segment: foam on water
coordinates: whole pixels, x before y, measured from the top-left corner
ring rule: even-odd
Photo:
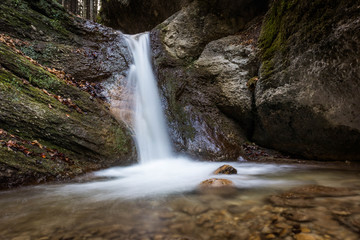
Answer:
[[[235,186],[239,188],[252,188],[263,187],[286,184],[290,184],[289,180],[285,181],[277,179],[273,180],[269,179],[263,175],[269,175],[292,169],[292,167],[267,164],[241,163],[228,163],[237,168],[239,174],[233,175],[213,175],[214,170],[226,163],[204,162],[198,162],[184,158],[178,158],[166,159],[125,167],[116,167],[96,172],[94,176],[104,178],[102,181],[97,181],[78,184],[70,184],[61,188],[62,193],[78,195],[86,195],[96,200],[103,200],[117,198],[123,198],[127,199],[132,198],[161,196],[166,195],[187,192],[195,190],[202,181],[211,178],[227,178],[234,182]]]

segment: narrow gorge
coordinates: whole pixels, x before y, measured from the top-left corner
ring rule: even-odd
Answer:
[[[292,1],[278,0],[147,0],[2,0],[0,7],[0,239],[19,240],[141,239],[156,240],[255,240],[274,239],[297,240],[357,240],[360,235],[360,66],[360,3],[355,0]]]

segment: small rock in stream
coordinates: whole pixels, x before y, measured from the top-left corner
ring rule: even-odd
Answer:
[[[227,179],[213,178],[205,180],[200,183],[200,187],[211,188],[215,188],[227,186],[232,186],[234,185],[232,181]]]
[[[237,174],[237,170],[233,167],[229,165],[223,165],[220,167],[216,170],[215,170],[214,174],[218,175],[219,174],[229,174],[227,175],[233,174]]]
[[[235,195],[238,194],[238,190],[235,188],[234,184],[231,180],[225,179],[216,178],[212,178],[201,182],[199,186],[199,189],[201,193],[218,195],[224,197],[230,197]]]

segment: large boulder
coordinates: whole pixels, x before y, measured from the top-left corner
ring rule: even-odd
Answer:
[[[249,88],[248,83],[250,79],[257,76],[259,67],[259,60],[257,57],[257,50],[255,41],[251,43],[244,40],[242,34],[230,36],[213,41],[206,45],[204,50],[194,64],[195,68],[205,71],[214,79],[214,85],[217,85],[217,91],[216,105],[222,112],[236,121],[244,132],[247,137],[251,137],[253,126],[253,97],[253,93]]]
[[[154,52],[154,61],[170,129],[171,136],[178,150],[209,160],[236,160],[243,155],[242,144],[246,139],[246,132],[235,123],[237,117],[246,124],[251,125],[251,92],[247,90],[246,83],[257,71],[254,45],[244,42],[241,35],[227,38],[223,36],[237,33],[246,28],[248,22],[263,12],[264,6],[259,6],[253,1],[227,1],[228,6],[233,6],[232,11],[225,7],[218,1],[204,1],[200,0],[193,2],[188,6],[172,16],[152,31],[152,45]],[[242,117],[242,112],[247,112]]]
[[[24,184],[28,184],[57,179],[66,179],[85,172],[110,166],[128,164],[136,160],[135,150],[131,135],[126,127],[112,116],[104,103],[99,96],[101,89],[97,83],[124,75],[126,71],[130,57],[121,36],[110,29],[80,19],[65,12],[62,6],[51,0],[32,1],[28,0],[11,1],[5,0],[0,3],[0,118],[0,189]]]
[[[267,7],[266,0],[257,1],[249,0],[236,1],[234,0],[221,1],[213,0],[209,1],[197,0],[187,6],[160,25],[164,44],[167,52],[174,58],[190,61],[197,59],[202,52],[207,43],[231,34],[234,34],[245,28],[246,24],[256,16],[261,14]]]
[[[0,32],[8,35],[14,38],[23,40],[23,44],[17,44],[17,48],[33,59],[44,65],[52,68],[61,69],[70,74],[78,81],[82,80],[92,82],[98,82],[121,75],[125,75],[132,58],[130,54],[125,41],[121,34],[117,33],[113,29],[76,17],[65,11],[63,7],[55,1],[49,0],[21,0],[17,1],[3,0],[0,5]]]
[[[328,160],[360,160],[360,70],[359,66],[360,46],[360,4],[357,0],[291,1],[273,1],[271,8],[265,18],[259,44],[262,51],[262,58],[261,77],[256,87],[255,100],[257,115],[256,127],[253,139],[258,143],[262,145],[309,158]]]

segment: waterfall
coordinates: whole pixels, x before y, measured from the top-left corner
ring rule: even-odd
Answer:
[[[157,82],[152,69],[149,33],[125,36],[134,59],[126,78],[122,75],[118,77],[106,87],[105,95],[110,99],[110,109],[115,117],[129,126],[134,132],[140,163],[129,166],[115,167],[93,173],[95,177],[100,177],[101,181],[92,181],[85,183],[67,185],[59,190],[62,195],[77,194],[88,196],[87,199],[102,200],[116,198],[134,198],[158,196],[192,191],[198,187],[199,183],[206,179],[219,176],[212,173],[225,162],[200,162],[173,153],[171,147],[157,86]],[[223,176],[221,178],[229,178],[239,187],[259,186],[263,187],[271,182],[270,180],[260,180],[252,176],[265,172],[279,170],[279,166],[254,166],[254,164],[240,164],[230,163],[238,169],[239,175]]]
[[[140,162],[143,163],[161,159],[170,159],[172,154],[169,137],[167,132],[166,125],[157,86],[157,82],[152,69],[151,58],[151,52],[148,32],[143,34],[131,35],[126,35],[126,39],[132,53],[134,62],[131,66],[127,77],[128,87],[132,88],[134,101],[133,112],[134,110],[134,128],[138,153],[140,157]]]

